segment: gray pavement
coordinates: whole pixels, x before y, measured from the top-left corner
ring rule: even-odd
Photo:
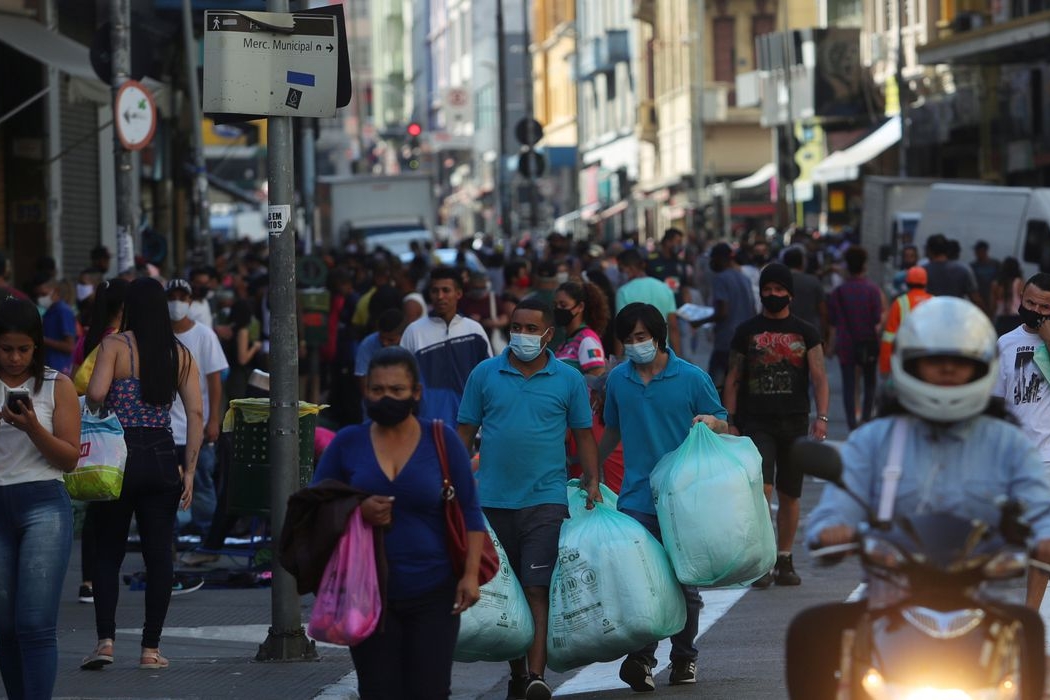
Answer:
[[[170,660],[171,668],[161,671],[139,670],[140,628],[144,612],[143,592],[122,586],[117,616],[118,629],[114,664],[100,671],[80,671],[80,660],[95,647],[94,607],[77,602],[80,560],[77,541],[67,578],[59,619],[59,669],[55,698],[264,698],[309,699],[353,670],[349,654],[344,648],[319,648],[319,662],[261,663],[253,661],[259,644],[265,640],[271,613],[269,588],[235,589],[206,589],[172,598],[161,643],[162,654]],[[139,554],[129,553],[122,570],[126,574],[144,570]],[[309,616],[311,596],[302,598],[304,620]]]

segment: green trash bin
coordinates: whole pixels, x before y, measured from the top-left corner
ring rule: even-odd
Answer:
[[[271,468],[269,456],[269,399],[239,399],[231,401],[229,411],[232,415],[233,451],[228,490],[228,507],[230,512],[236,514],[268,515],[271,507]],[[299,487],[308,486],[313,474],[314,460],[314,438],[318,415],[322,407],[300,401],[298,465]]]

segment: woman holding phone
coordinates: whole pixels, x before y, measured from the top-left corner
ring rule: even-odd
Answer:
[[[203,408],[198,371],[191,354],[175,337],[167,311],[167,296],[159,281],[143,277],[129,283],[121,332],[106,336],[99,345],[95,367],[86,392],[90,407],[103,406],[117,415],[123,427],[128,451],[120,499],[96,504],[96,558],[94,590],[97,645],[80,666],[90,671],[113,663],[120,567],[125,555],[131,517],[136,517],[147,575],[144,622],[138,668],[154,670],[168,668],[169,662],[159,652],[159,641],[171,596],[173,577],[171,546],[177,510],[190,508],[195,469],[203,435]],[[177,391],[187,410],[187,440],[184,471],[180,474],[171,430],[169,409]]]
[[[10,297],[0,303],[0,381],[5,394],[0,419],[0,672],[8,698],[51,698],[57,671],[57,618],[62,586],[71,551],[73,523],[71,505],[61,475],[76,468],[80,450],[80,409],[71,379],[44,365],[43,326],[35,304]]]

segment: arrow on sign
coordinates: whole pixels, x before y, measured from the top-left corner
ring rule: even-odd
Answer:
[[[334,46],[331,44],[330,43],[327,47],[328,52],[330,53],[334,50]]]

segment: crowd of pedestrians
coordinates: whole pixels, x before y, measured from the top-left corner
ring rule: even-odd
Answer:
[[[892,358],[898,331],[915,309],[937,294],[968,298],[1000,328],[1002,362],[996,389],[1043,448],[1050,356],[1038,351],[1050,331],[1050,277],[1022,278],[1017,260],[995,261],[979,243],[971,266],[958,260],[946,235],[902,251],[899,270],[880,287],[867,278],[868,251],[848,238],[754,234],[736,240],[702,241],[691,231],[668,229],[645,241],[577,242],[559,234],[502,248],[486,238],[462,243],[453,265],[444,265],[423,245],[400,257],[383,250],[326,254],[330,302],[325,343],[299,347],[301,375],[310,351],[320,355],[317,398],[325,398],[324,425],[342,431],[321,458],[316,476],[336,478],[373,495],[361,507],[367,522],[392,528],[387,535],[389,617],[385,628],[354,651],[364,697],[448,697],[452,657],[421,658],[420,629],[454,638],[459,623],[439,617],[455,605],[461,612],[477,600],[476,571],[455,578],[442,546],[435,429],[447,432],[447,450],[470,531],[481,532],[483,511],[524,588],[536,634],[526,656],[511,663],[508,698],[549,698],[545,677],[547,605],[561,522],[567,517],[565,479],[581,475],[591,501],[600,500],[599,480],[619,494],[618,508],[660,537],[648,479],[658,460],[681,444],[694,423],[753,440],[761,455],[766,498],[775,509],[777,564],[754,587],[801,585],[792,560],[803,480],[785,456],[798,437],[827,438],[830,410],[826,358],[838,358],[846,426],[852,431],[876,418],[876,395],[893,384]],[[165,669],[159,638],[174,585],[172,541],[178,533],[199,535],[206,545],[181,557],[185,567],[211,563],[230,525],[223,505],[230,466],[219,429],[229,401],[247,396],[251,371],[269,369],[269,303],[265,248],[239,244],[217,248],[214,265],[190,265],[165,280],[146,267],[118,277],[104,248],[71,286],[42,271],[22,293],[9,283],[1,257],[0,376],[7,392],[29,386],[25,410],[1,409],[0,458],[19,469],[0,469],[0,498],[19,503],[0,517],[0,557],[19,560],[13,529],[60,510],[39,549],[59,582],[34,589],[36,618],[25,621],[22,601],[0,594],[0,670],[12,698],[54,682],[56,606],[72,539],[68,499],[58,480],[77,460],[78,393],[120,417],[129,451],[121,499],[88,507],[82,537],[82,600],[95,604],[98,643],[82,665],[93,670],[114,662],[118,577],[134,515],[148,574],[139,666]],[[671,640],[671,684],[695,683],[700,592],[686,585],[687,623]],[[619,678],[636,691],[652,691],[656,643],[628,655]],[[418,659],[427,695],[409,678],[390,687],[403,655]],[[1028,604],[1038,605],[1047,581],[1033,574]],[[1,587],[13,588],[20,566],[2,566]]]

